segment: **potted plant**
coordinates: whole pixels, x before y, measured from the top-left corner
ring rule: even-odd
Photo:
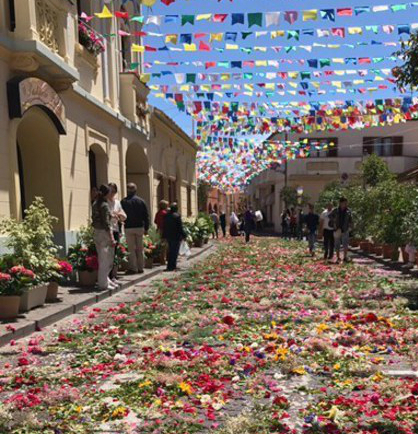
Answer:
[[[94,241],[94,231],[92,226],[84,226],[86,227],[81,227],[77,236],[77,242],[69,247],[68,254],[68,260],[78,275],[78,282],[81,287],[92,287],[97,283],[98,261],[96,247]]]
[[[80,21],[78,26],[79,36],[79,43],[85,47],[87,51],[96,57],[101,53],[105,51],[105,47],[104,42],[102,37],[91,28],[84,22]]]
[[[0,320],[8,319],[12,319],[17,317],[19,312],[20,301],[20,297],[22,292],[20,287],[16,287],[13,281],[12,274],[0,272]]]
[[[154,258],[156,254],[157,248],[156,244],[154,243],[149,235],[145,235],[143,239],[144,245],[145,267],[145,268],[152,269],[153,267]]]
[[[10,268],[9,273],[12,278],[11,283],[12,287],[16,293],[20,293],[19,312],[26,312],[35,307],[43,305],[45,303],[47,291],[47,286],[44,284],[39,282],[34,272],[20,265],[17,265]]]
[[[127,267],[129,259],[129,253],[126,240],[124,239],[123,239],[117,244],[115,257],[114,262],[114,266],[117,272],[117,270],[121,270],[122,271],[127,269]]]
[[[69,262],[61,260],[57,260],[52,268],[51,268],[49,281],[48,285],[47,290],[46,302],[55,302],[57,299],[58,291],[60,283],[66,281],[73,272],[73,267]]]

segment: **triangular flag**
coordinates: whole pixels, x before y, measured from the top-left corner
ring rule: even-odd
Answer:
[[[95,16],[101,19],[106,19],[113,18],[113,15],[107,7],[105,4],[101,13],[95,13]]]

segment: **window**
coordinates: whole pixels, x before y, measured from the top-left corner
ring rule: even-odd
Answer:
[[[190,186],[188,186],[187,189],[187,213],[188,217],[192,216],[192,190]]]
[[[308,144],[310,147],[310,157],[314,158],[323,157],[338,157],[338,138],[308,138]],[[300,138],[300,141],[304,140],[304,138]]]
[[[394,136],[392,137],[363,137],[363,153],[371,155],[373,153],[377,155],[382,157],[397,156],[401,156],[403,152],[403,136]]]

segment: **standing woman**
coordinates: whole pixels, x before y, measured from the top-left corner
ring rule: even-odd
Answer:
[[[239,236],[238,227],[239,220],[235,212],[233,212],[231,213],[230,222],[230,234],[232,237],[236,237]]]
[[[120,202],[116,197],[118,190],[116,183],[109,183],[108,188],[109,186],[110,191],[108,199],[108,202],[111,214],[111,219],[113,235],[115,240],[115,255],[116,257],[117,248],[120,241],[121,235],[122,223],[127,219],[126,213],[124,212]],[[116,280],[117,276],[117,268],[113,267],[109,275],[110,279],[116,284],[120,283]]]
[[[155,225],[156,225],[160,235],[162,235],[164,230],[164,221],[166,216],[168,212],[167,210],[169,205],[167,201],[163,200],[162,199],[159,203],[159,209],[155,216],[154,221]]]
[[[223,236],[225,239],[226,235],[226,216],[225,212],[221,210],[220,212],[219,221],[220,219],[220,224],[222,231]]]
[[[113,235],[111,213],[109,205],[107,201],[110,195],[110,191],[109,187],[105,185],[101,185],[99,189],[98,195],[92,207],[92,225],[94,229],[94,239],[97,251],[99,268],[98,271],[98,286],[100,290],[114,289],[118,286],[112,282],[109,277],[109,273],[113,267],[115,248],[116,243]]]

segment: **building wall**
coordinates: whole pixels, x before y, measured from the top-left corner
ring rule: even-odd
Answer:
[[[176,198],[184,215],[197,215],[196,162],[197,145],[171,119],[158,110],[148,106],[147,97],[149,90],[140,82],[136,73],[122,73],[120,42],[117,38],[107,41],[106,51],[96,58],[78,43],[76,8],[72,3],[55,0],[42,0],[41,4],[52,8],[62,26],[55,29],[58,49],[54,49],[54,42],[44,40],[39,28],[37,4],[34,0],[16,2],[16,29],[10,32],[6,2],[0,2],[0,79],[3,84],[0,89],[0,216],[22,218],[22,196],[29,203],[34,196],[43,196],[60,220],[55,230],[59,243],[66,247],[74,241],[77,230],[90,220],[91,204],[89,151],[95,153],[97,184],[115,182],[119,187],[121,198],[126,194],[126,182],[133,181],[138,184],[138,194],[146,200],[152,218],[156,212],[158,204],[158,186],[162,180],[173,180],[176,184]],[[26,109],[22,116],[9,117],[9,104],[5,82],[20,76],[37,78],[51,87],[51,94],[61,100],[65,109],[65,135],[54,123],[56,119],[42,102]],[[117,27],[121,21],[117,19],[98,24],[107,33],[117,33]],[[167,196],[169,186],[165,184],[163,198]],[[116,1],[110,6],[118,10],[120,5]],[[25,184],[24,191],[19,186],[23,179]],[[133,61],[140,60],[135,53]],[[23,169],[19,173],[19,160]],[[19,159],[17,141],[21,152]]]
[[[367,128],[362,130],[353,130],[328,133],[305,135],[289,135],[287,140],[296,141],[305,138],[315,139],[338,138],[338,157],[325,156],[302,159],[289,160],[286,169],[284,164],[277,172],[271,170],[265,171],[253,179],[246,192],[253,205],[265,211],[271,205],[266,205],[271,199],[267,197],[272,185],[274,185],[275,193],[272,222],[277,232],[281,231],[281,221],[280,216],[283,210],[283,205],[280,199],[280,192],[286,184],[293,187],[303,187],[304,194],[308,195],[311,202],[315,202],[326,185],[333,181],[343,181],[343,176],[349,180],[357,175],[362,162],[366,157],[363,151],[363,137],[391,137],[399,136],[403,137],[403,146],[402,155],[382,157],[388,164],[390,170],[394,173],[399,174],[412,169],[418,165],[418,122],[412,121],[391,126]],[[270,140],[280,140],[284,139],[283,135],[271,136]]]

